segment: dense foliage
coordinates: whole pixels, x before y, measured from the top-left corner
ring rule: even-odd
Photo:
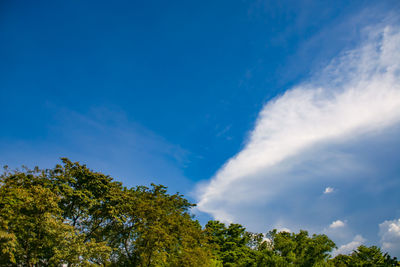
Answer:
[[[339,255],[331,260],[331,252],[337,246],[325,235],[310,235],[305,231],[294,233],[271,231],[266,234],[251,233],[239,224],[226,225],[217,221],[210,221],[203,229],[189,212],[194,205],[178,194],[169,195],[163,185],[154,185],[150,188],[142,186],[127,188],[110,177],[93,171],[78,163],[74,163],[67,159],[62,159],[62,164],[50,170],[41,170],[37,168],[33,170],[13,171],[6,170],[0,179],[0,266],[59,266],[64,263],[70,266],[270,266],[400,266],[397,260],[384,253],[377,247],[369,247],[361,246],[350,255]]]

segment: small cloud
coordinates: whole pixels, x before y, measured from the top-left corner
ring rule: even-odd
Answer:
[[[285,226],[288,226],[286,222],[280,221],[276,223],[275,223],[272,228],[276,229],[279,232],[286,232],[290,233],[293,231],[289,228]]]
[[[280,232],[286,232],[291,233],[292,232],[289,228],[283,227],[284,228],[279,228],[277,229],[279,233]]]
[[[324,191],[324,194],[329,194],[333,192],[334,190],[334,188],[332,187],[326,187]]]
[[[337,221],[332,222],[329,227],[330,228],[334,229],[337,228],[343,227],[345,226],[345,222],[344,222],[340,220],[335,220]]]
[[[348,254],[355,250],[367,240],[360,235],[356,235],[352,241],[346,244],[341,246],[336,250],[333,253],[334,257],[335,256],[339,254]]]
[[[400,219],[396,219],[394,220],[389,220],[382,222],[384,223],[379,224],[379,234],[381,238],[382,249],[386,252],[386,251],[395,256],[400,256]]]

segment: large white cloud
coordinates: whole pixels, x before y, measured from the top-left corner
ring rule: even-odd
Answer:
[[[400,255],[400,219],[396,219],[398,220],[392,220],[384,221],[383,223],[379,224],[379,230],[380,228],[379,234],[381,238],[381,242],[382,248],[385,252],[389,252],[393,255]]]
[[[279,198],[283,192],[294,192],[297,201],[287,204],[287,213],[292,212],[296,204],[301,205],[303,198],[308,198],[300,187],[311,179],[320,182],[324,181],[318,173],[320,169],[332,176],[337,172],[353,171],[359,167],[352,157],[320,148],[340,142],[351,142],[366,135],[379,133],[400,121],[400,33],[398,28],[388,26],[378,30],[370,30],[368,37],[358,48],[344,53],[333,61],[322,71],[306,82],[287,91],[282,95],[267,103],[262,110],[244,148],[236,155],[227,161],[208,183],[200,185],[198,189],[198,210],[211,214],[214,218],[224,221],[238,221],[238,218],[249,217],[248,221],[257,220],[247,208],[251,205],[256,208],[262,202],[264,207],[257,212],[261,214],[267,210],[273,216]],[[292,228],[294,223],[277,218],[273,225]],[[304,158],[313,160],[315,168],[307,168]],[[325,183],[318,191],[319,196],[325,187],[333,185]],[[326,163],[333,160],[336,165],[340,165],[339,169]],[[328,194],[323,197],[330,197],[335,194]],[[316,199],[313,204],[318,205]],[[313,175],[309,175],[312,170]]]

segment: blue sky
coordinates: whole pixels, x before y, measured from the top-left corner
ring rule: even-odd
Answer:
[[[400,3],[396,1],[257,1],[65,1],[2,1],[0,5],[0,164],[17,167],[23,164],[28,166],[53,167],[63,155],[110,175],[130,186],[154,182],[167,185],[172,192],[180,191],[200,205],[195,212],[204,220],[211,218],[242,223],[252,231],[265,231],[275,227],[296,231],[301,228],[316,232],[327,232],[339,245],[339,251],[348,251],[358,244],[378,244],[400,257],[400,198],[396,193],[400,189],[399,94],[399,19]]]

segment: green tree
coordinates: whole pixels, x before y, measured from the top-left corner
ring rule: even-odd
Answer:
[[[209,238],[209,242],[214,254],[223,266],[322,266],[332,265],[326,261],[330,258],[330,253],[335,246],[334,242],[329,239],[326,235],[314,235],[310,238],[307,231],[300,231],[298,234],[294,233],[271,231],[266,235],[247,232],[245,228],[238,224],[231,224],[228,228],[223,223],[216,221],[209,221],[205,228],[207,234]]]
[[[227,228],[225,224],[218,221],[210,221],[205,225],[205,230],[208,237],[210,245],[216,258],[221,262],[223,266],[257,266],[257,256],[259,252],[258,249],[261,243],[263,242],[262,235],[247,232],[245,228],[239,224],[230,224]]]
[[[280,232],[278,234],[277,230],[273,230],[267,235],[271,243],[273,251],[284,259],[286,265],[301,266],[320,266],[326,263],[330,256],[330,252],[336,247],[334,242],[325,235],[317,235],[315,234],[310,238],[307,231],[302,230],[298,233]]]
[[[375,246],[368,247],[361,245],[354,251],[349,255],[345,255],[339,254],[331,261],[334,265],[339,267],[344,266],[356,267],[361,266],[365,267],[382,266],[382,267],[387,266],[400,266],[400,264],[395,257],[393,259],[389,254],[381,252],[381,249]]]
[[[109,176],[94,171],[81,164],[63,158],[61,164],[52,169],[46,170],[36,169],[11,172],[7,170],[0,177],[0,263],[4,266],[57,266],[65,262],[72,266],[154,266],[176,267],[185,266],[208,266],[212,267],[235,266],[251,267],[264,266],[399,266],[397,259],[382,253],[378,247],[369,247],[361,246],[350,255],[339,255],[330,260],[330,253],[336,245],[325,235],[315,235],[309,236],[307,230],[294,233],[271,231],[267,235],[249,232],[239,224],[226,225],[218,221],[209,221],[204,230],[189,212],[194,205],[179,194],[168,194],[165,186],[152,184],[150,188],[143,186],[127,188]]]
[[[99,242],[105,241],[109,230],[109,226],[114,220],[118,219],[119,213],[118,207],[124,200],[126,190],[123,188],[121,183],[115,181],[110,177],[101,173],[95,172],[77,162],[74,163],[65,158],[62,158],[63,165],[58,165],[53,169],[46,172],[47,182],[50,181],[50,188],[62,196],[59,205],[62,210],[62,216],[71,225],[81,233],[85,235],[85,240],[95,240]]]
[[[91,242],[84,244],[83,237],[76,232],[73,227],[63,222],[61,214],[61,210],[58,205],[59,197],[49,189],[33,183],[25,183],[24,187],[20,186],[16,186],[12,183],[6,184],[3,183],[0,189],[0,232],[2,237],[0,242],[2,262],[6,265],[22,264],[26,266],[52,266],[63,263],[79,264],[82,265],[91,263],[91,258],[94,254],[97,257],[106,257],[110,250],[102,244],[94,244]],[[29,181],[24,173],[19,173],[11,176],[15,179],[8,179],[9,182],[14,181]]]
[[[0,230],[0,260],[12,263],[43,266],[63,262],[83,266],[88,264],[95,265],[134,266],[209,266],[211,260],[206,237],[198,222],[191,217],[190,210],[194,205],[178,194],[168,195],[165,186],[154,185],[150,188],[140,186],[130,189],[123,187],[121,183],[113,181],[111,177],[91,170],[85,166],[64,158],[61,165],[49,170],[30,170],[7,172],[1,177]]]
[[[119,266],[125,265],[128,266],[208,266],[210,261],[206,239],[198,222],[193,220],[189,213],[189,209],[193,206],[188,201],[178,194],[171,195],[167,194],[166,187],[159,185],[152,185],[152,189],[142,186],[132,189],[126,191],[126,200],[120,207],[121,220],[115,226],[116,235],[113,243],[119,244],[119,250],[116,251],[118,261],[115,263]]]

